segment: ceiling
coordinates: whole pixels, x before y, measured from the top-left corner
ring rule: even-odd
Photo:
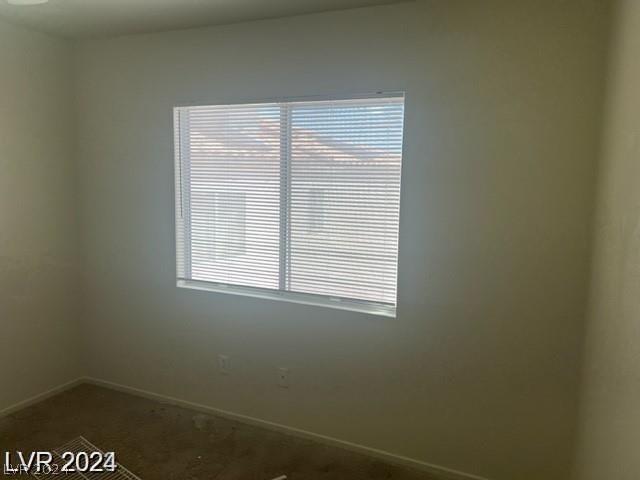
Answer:
[[[81,38],[100,37],[234,23],[239,22],[353,8],[374,5],[397,3],[404,0],[50,0],[48,4],[29,6],[11,6],[4,0],[0,0],[0,16],[10,22],[48,33],[68,38]]]

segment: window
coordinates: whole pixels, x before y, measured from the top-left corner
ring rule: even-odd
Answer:
[[[175,108],[177,266],[178,286],[279,299],[394,316],[396,303],[399,213],[404,107],[404,95],[380,95],[373,97],[340,100],[303,101],[234,105],[180,107]]]

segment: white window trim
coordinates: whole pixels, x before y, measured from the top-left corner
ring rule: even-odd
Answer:
[[[266,289],[194,280],[178,279],[176,284],[179,288],[235,295],[247,296],[255,298],[274,300],[306,305],[325,307],[393,318],[396,318],[396,306],[387,304],[319,295],[305,293]]]
[[[176,285],[179,289],[183,289],[252,297],[262,299],[273,300],[312,306],[316,306],[392,318],[397,318],[397,301],[393,304],[328,296],[324,295],[236,285],[179,278],[176,271]],[[382,98],[403,96],[406,100],[406,93],[402,91],[379,91],[372,94],[339,95],[329,96],[279,97],[257,101],[217,103],[215,105],[246,105],[285,102],[308,102],[342,100],[354,100],[370,98]],[[180,150],[189,146],[175,143],[174,157],[176,188],[180,190],[174,195],[181,205],[176,205],[175,213],[176,225],[178,220],[185,221],[182,212],[185,201],[181,155]],[[195,107],[212,102],[192,103],[176,105],[173,109],[175,120],[183,108]],[[281,206],[281,212],[288,212],[288,199],[284,199]],[[282,277],[279,283],[282,289],[283,283]],[[288,176],[288,171],[280,174]],[[282,162],[289,166],[291,162]],[[177,228],[175,234],[177,240],[178,233]]]

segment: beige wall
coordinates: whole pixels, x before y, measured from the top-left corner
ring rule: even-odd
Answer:
[[[77,298],[75,263],[78,239],[73,160],[72,115],[72,50],[65,42],[17,28],[0,21],[0,410],[79,376],[76,304]]]
[[[595,255],[590,320],[587,339],[584,400],[581,418],[580,452],[577,477],[581,480],[637,480],[640,476],[640,457],[638,450],[640,437],[640,165],[640,2],[633,0],[621,0],[618,4],[612,48],[602,165],[601,169]]]
[[[455,0],[421,2],[188,31],[126,37],[83,43],[78,47],[78,139],[86,281],[86,359],[91,376],[268,420],[499,480],[566,480],[571,464],[590,241],[590,227],[607,13],[600,1]],[[175,288],[173,204],[172,107],[179,104],[233,102],[291,96],[375,91],[381,89],[406,89],[406,148],[403,177],[398,319],[392,319],[263,300],[183,290]],[[275,386],[275,366],[291,367],[294,379],[288,391]],[[216,354],[230,354],[234,368],[230,377],[217,374]]]

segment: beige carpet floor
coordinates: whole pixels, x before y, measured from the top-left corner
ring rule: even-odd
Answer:
[[[287,475],[288,480],[439,480],[428,474],[389,464],[362,455],[276,432],[185,409],[90,385],[82,385],[45,401],[0,419],[0,451],[19,451],[51,450],[72,438],[82,436],[102,449],[116,452],[116,460],[144,480],[269,480],[280,475]]]

